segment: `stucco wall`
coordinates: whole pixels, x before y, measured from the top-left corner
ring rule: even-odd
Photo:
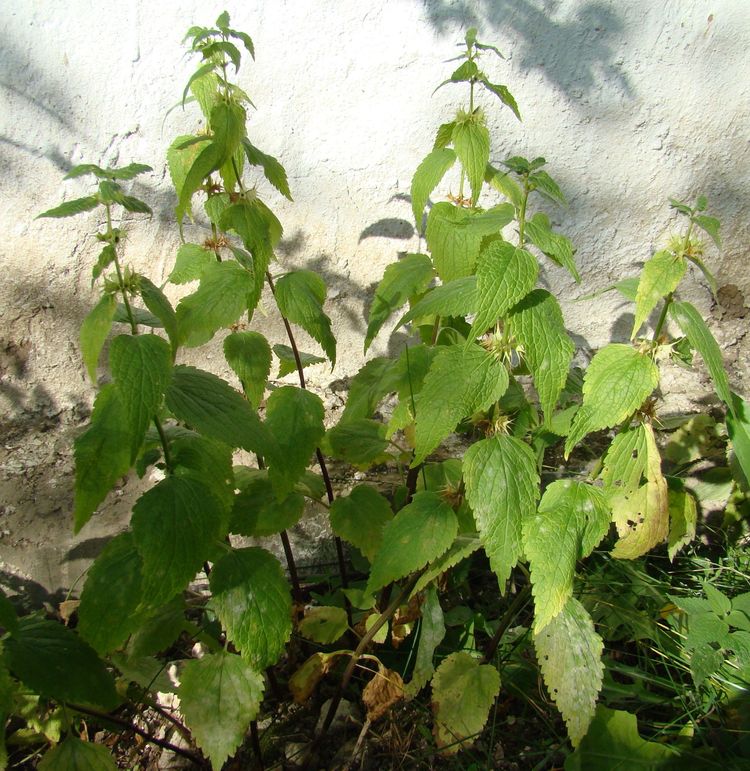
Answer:
[[[480,39],[496,43],[508,58],[504,63],[487,57],[484,65],[498,82],[507,83],[519,101],[524,123],[487,103],[493,129],[493,161],[515,154],[544,155],[570,202],[553,219],[576,242],[583,283],[577,287],[563,271],[548,270],[543,279],[562,297],[565,316],[581,348],[590,350],[625,334],[629,321],[616,297],[608,295],[588,304],[573,301],[636,270],[674,226],[667,199],[705,194],[723,223],[724,249],[707,254],[721,286],[736,285],[741,295],[724,290],[728,308],[714,307],[699,280],[690,296],[717,323],[735,387],[746,388],[748,373],[744,298],[750,290],[747,254],[750,189],[750,54],[750,5],[742,0],[627,0],[374,0],[247,0],[243,2],[96,3],[85,0],[29,0],[5,6],[0,63],[0,175],[3,275],[0,284],[0,404],[4,451],[0,466],[0,569],[30,590],[71,585],[107,533],[127,516],[127,499],[114,495],[106,513],[74,539],[68,536],[72,485],[71,443],[93,397],[80,363],[76,332],[94,297],[89,285],[96,218],[84,216],[66,221],[34,221],[35,214],[85,190],[78,181],[60,182],[72,164],[146,162],[155,169],[134,188],[154,208],[154,219],[129,222],[125,258],[159,283],[166,277],[179,239],[171,217],[175,202],[163,159],[172,137],[198,127],[197,108],[173,109],[194,65],[184,58],[180,39],[190,24],[210,24],[226,5],[235,26],[252,34],[258,62],[244,64],[238,78],[257,106],[249,126],[253,142],[285,163],[295,202],[284,202],[264,183],[259,189],[279,215],[287,233],[278,254],[283,267],[309,265],[325,274],[331,288],[328,310],[337,326],[340,362],[334,374],[319,366],[313,378],[319,384],[354,373],[360,366],[366,307],[374,284],[397,252],[420,250],[406,197],[414,169],[431,147],[435,128],[465,96],[458,86],[431,92],[451,71],[450,59],[467,26],[478,26]],[[678,408],[702,395],[703,381],[698,377],[678,382]],[[274,342],[284,338],[272,315],[263,324]],[[378,355],[389,346],[383,333],[371,352]],[[197,355],[207,367],[219,359],[209,351]]]

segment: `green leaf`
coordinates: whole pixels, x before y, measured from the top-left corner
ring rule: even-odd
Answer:
[[[589,433],[601,429],[614,427],[627,419],[638,409],[657,386],[659,379],[659,370],[648,354],[642,353],[629,345],[612,343],[606,346],[595,354],[586,371],[583,388],[583,404],[576,414],[564,448],[566,459],[575,445]]]
[[[446,147],[451,143],[453,132],[455,125],[455,121],[449,122],[440,125],[437,132],[433,147],[433,149],[441,149]]]
[[[323,306],[326,296],[326,287],[322,278],[312,271],[301,270],[289,273],[279,279],[275,288],[275,296],[281,312],[288,320],[300,325],[310,336],[320,344],[333,367],[336,360],[336,342],[331,330],[330,318],[323,312]]]
[[[525,222],[525,234],[530,241],[555,263],[567,269],[576,282],[580,282],[580,276],[574,258],[575,250],[571,241],[566,237],[552,231],[549,219],[544,213],[537,213]]]
[[[280,500],[268,476],[268,471],[252,469],[249,477],[239,483],[240,489],[234,500],[230,532],[242,535],[256,537],[264,537],[277,534],[291,527],[298,522],[303,513],[305,504],[304,495],[295,491]]]
[[[88,571],[78,611],[79,619],[78,632],[89,644],[101,654],[109,653],[122,647],[141,620],[136,611],[141,601],[142,561],[131,532],[123,532],[110,541]]]
[[[18,620],[15,608],[6,596],[2,590],[0,590],[0,628],[3,634],[6,632],[14,633],[18,631]],[[0,712],[2,712],[2,702],[0,701]],[[2,692],[0,689],[0,699],[2,698]]]
[[[562,206],[566,206],[567,202],[558,185],[545,171],[536,171],[530,175],[529,180],[533,184],[533,189],[549,200]]]
[[[523,194],[517,182],[514,181],[509,172],[505,171],[501,171],[488,164],[485,171],[485,181],[509,200],[515,209],[519,209],[523,198]],[[527,220],[527,225],[534,219],[532,216],[531,220]]]
[[[245,392],[254,408],[258,410],[264,394],[271,367],[271,349],[268,342],[264,336],[257,332],[246,331],[232,333],[225,338],[223,346],[226,360],[239,379]]]
[[[426,232],[426,239],[437,273],[444,283],[473,273],[482,240],[486,236],[499,233],[513,218],[513,207],[509,204],[503,204],[485,212],[477,211],[458,207],[448,202],[440,202],[433,205],[428,216]]]
[[[382,543],[373,560],[367,590],[371,593],[421,568],[444,553],[450,546],[457,533],[458,525],[455,514],[448,504],[435,492],[424,491],[416,494],[410,503],[405,506],[384,526]]]
[[[411,202],[417,230],[421,232],[423,212],[431,194],[440,183],[446,173],[454,164],[457,156],[455,152],[443,145],[434,149],[418,166],[411,183]],[[448,124],[453,128],[456,124]]]
[[[144,164],[135,163],[131,163],[126,166],[119,168],[108,168],[104,169],[94,164],[83,164],[75,166],[65,175],[64,179],[70,179],[93,173],[98,179],[114,179],[123,181],[130,180],[143,173],[153,171],[152,167]]]
[[[330,606],[320,606],[309,609],[298,625],[299,633],[306,638],[323,645],[332,644],[343,636],[348,628],[347,614],[343,608]]]
[[[502,103],[511,109],[519,121],[522,120],[517,103],[507,86],[500,84],[494,84],[485,78],[480,78],[480,81],[487,90],[499,97]]]
[[[116,258],[116,251],[113,245],[107,243],[103,248],[92,270],[92,285],[101,274],[109,265],[113,263]]]
[[[570,480],[558,480],[549,485],[545,491],[536,514],[524,521],[523,536],[525,554],[530,563],[533,595],[535,599],[534,629],[537,634],[562,611],[572,594],[576,562],[589,555],[607,533],[610,522],[610,509],[604,493],[591,485]]]
[[[429,682],[434,672],[433,660],[435,651],[445,636],[445,630],[444,616],[435,585],[430,585],[426,590],[419,623],[419,641],[411,681],[405,686],[405,691],[409,697],[414,697]]]
[[[89,196],[69,201],[40,214],[35,218],[62,218],[76,215],[83,212],[92,210],[99,205],[99,200],[97,196]]]
[[[484,178],[486,166],[489,160],[490,144],[489,132],[486,126],[479,122],[475,114],[463,121],[457,122],[454,129],[452,139],[454,149],[468,177],[472,193],[472,205],[476,206],[480,196]]]
[[[4,641],[6,660],[11,671],[30,688],[35,692],[62,702],[70,702],[99,706],[111,710],[119,701],[112,677],[94,650],[71,630],[57,622],[47,620],[37,615],[20,618],[18,630]]]
[[[546,687],[565,720],[572,745],[577,748],[587,731],[596,711],[596,701],[603,682],[604,666],[601,660],[603,641],[595,631],[593,622],[588,612],[575,598],[570,597],[561,611],[542,631],[535,634],[534,645]]]
[[[143,560],[143,595],[151,606],[161,605],[186,587],[212,552],[216,540],[222,537],[222,524],[227,518],[222,505],[208,487],[193,479],[171,476],[166,478],[145,493],[134,505],[131,524],[136,545]]]
[[[236,549],[222,557],[214,566],[210,576],[210,584],[213,595],[211,603],[226,630],[228,639],[238,648],[243,658],[259,671],[275,664],[284,651],[292,630],[292,602],[288,584],[278,560],[268,552],[258,547],[250,547],[243,549]]]
[[[750,404],[736,394],[731,393],[734,408],[733,412],[728,413],[726,417],[727,432],[731,441],[731,449],[739,469],[735,474],[741,484],[742,489],[747,490],[750,485]]]
[[[685,273],[687,264],[685,259],[679,255],[675,256],[670,250],[664,250],[657,253],[644,264],[639,281],[637,290],[635,316],[631,339],[634,339],[638,331],[661,299],[672,293],[677,287]]]
[[[692,494],[684,490],[668,490],[669,519],[670,523],[668,538],[668,554],[671,562],[673,561],[677,553],[694,540],[696,534],[697,516],[697,508],[695,499]]]
[[[723,365],[721,350],[707,325],[703,317],[693,305],[687,302],[673,302],[669,307],[670,314],[677,323],[692,345],[701,355],[714,383],[717,394],[728,407],[730,412],[734,414],[734,408],[726,372]]]
[[[120,335],[113,340],[110,349],[110,367],[120,399],[125,411],[127,429],[131,439],[131,464],[135,460],[149,424],[160,409],[165,391],[171,378],[172,360],[170,347],[163,339],[154,335]]]
[[[383,536],[383,528],[394,517],[388,500],[373,487],[363,484],[355,486],[347,496],[337,497],[330,509],[330,525],[335,534],[353,545],[371,562],[380,548]]]
[[[266,427],[262,424],[250,405],[243,397],[223,380],[213,374],[191,367],[180,365],[173,368],[172,381],[166,392],[166,405],[176,417],[191,425],[202,434],[234,447],[238,447],[270,457],[279,457],[275,451],[275,441]]]
[[[395,362],[388,357],[377,357],[367,362],[350,381],[345,409],[341,417],[340,422],[353,419],[371,417],[373,413],[386,395],[398,390],[399,374],[396,370]]]
[[[222,151],[220,166],[230,160],[244,138],[246,115],[245,110],[238,104],[234,102],[220,101],[212,109],[210,119],[210,126],[213,133],[213,141]]]
[[[198,156],[211,140],[205,135],[194,136],[190,135],[181,135],[174,140],[167,151],[167,162],[171,178],[178,197],[185,183],[187,174]],[[188,206],[184,211],[190,211]]]
[[[213,142],[206,144],[195,145],[198,149],[197,153],[191,152],[190,157],[194,159],[185,172],[181,188],[176,185],[178,196],[178,204],[176,208],[176,219],[181,222],[185,214],[189,211],[192,197],[203,185],[209,175],[220,168],[223,162],[223,148]]]
[[[92,382],[96,383],[96,370],[100,354],[111,329],[117,304],[114,296],[107,294],[102,297],[95,307],[91,310],[82,323],[80,329],[80,342],[82,358],[87,371]]]
[[[433,315],[439,315],[444,317],[465,316],[476,311],[478,301],[477,284],[477,277],[472,275],[454,280],[432,289],[412,307],[410,311],[402,317],[398,324],[397,328],[413,320]]]
[[[171,462],[174,475],[184,478],[191,478],[207,486],[222,503],[228,513],[234,501],[235,482],[232,465],[232,448],[221,442],[191,433],[183,436],[178,436],[171,441]]]
[[[204,271],[211,265],[217,262],[215,253],[197,244],[186,243],[181,245],[178,250],[174,266],[168,280],[175,284],[183,284],[200,279]]]
[[[365,353],[380,329],[393,312],[404,305],[409,298],[425,291],[433,277],[432,262],[426,254],[407,254],[398,261],[388,266],[381,281],[376,290],[370,310],[364,346]]]
[[[115,484],[130,468],[132,438],[127,430],[127,418],[125,408],[113,383],[102,388],[96,398],[88,429],[74,441],[76,470],[74,512],[75,532],[80,531]]]
[[[420,463],[453,431],[460,420],[486,408],[501,397],[507,388],[509,380],[507,371],[502,363],[478,345],[472,344],[465,346],[460,344],[442,348],[435,357],[416,401],[416,439],[414,465]]]
[[[477,536],[458,535],[451,546],[443,555],[432,561],[419,578],[412,592],[412,596],[422,591],[444,573],[454,567],[483,546],[480,540]],[[459,520],[459,531],[463,528]]]
[[[117,771],[117,766],[111,754],[104,745],[84,741],[69,733],[64,741],[46,752],[40,761],[37,767],[40,771]]]
[[[536,282],[538,271],[537,260],[526,250],[518,248],[507,242],[498,240],[490,242],[481,252],[476,267],[478,304],[476,317],[472,325],[471,335],[475,337],[482,334],[487,328],[491,326],[530,291]]]
[[[325,411],[321,398],[311,392],[295,386],[284,386],[272,391],[267,401],[266,426],[275,437],[279,450],[278,462],[270,462],[269,474],[278,494],[286,494],[292,490],[297,480],[301,477],[325,432],[324,422]]]
[[[165,294],[145,276],[139,276],[139,288],[141,296],[148,310],[160,320],[170,340],[173,356],[179,344],[179,337],[176,314]]]
[[[612,710],[600,705],[586,735],[581,741],[574,754],[568,757],[565,763],[565,771],[586,771],[591,768],[600,771],[655,771],[663,766],[664,762],[671,758],[675,758],[677,753],[662,743],[645,741],[641,739],[638,733],[636,716],[624,711]]]
[[[182,632],[190,629],[185,618],[186,608],[185,601],[181,594],[172,598],[169,602],[154,610],[152,604],[145,620],[141,619],[137,629],[130,638],[126,651],[127,655],[131,658],[136,658],[155,655],[164,651],[174,643]]]
[[[198,745],[209,758],[214,768],[221,768],[227,758],[242,744],[250,724],[258,714],[263,697],[264,681],[262,674],[256,671],[239,656],[223,651],[187,662],[181,673],[181,683],[178,694],[186,723]]]
[[[455,652],[445,658],[436,671],[432,681],[432,707],[435,718],[434,733],[437,745],[446,754],[452,754],[471,743],[487,722],[490,710],[500,690],[500,675],[493,665],[481,663],[466,652]]]
[[[238,320],[242,314],[248,311],[252,301],[254,286],[252,275],[234,261],[214,262],[203,269],[199,287],[195,292],[181,300],[176,310],[181,340],[187,347],[196,347],[209,341],[219,329],[229,326]]]
[[[669,508],[667,484],[661,472],[661,458],[657,447],[653,427],[645,422],[635,430],[643,436],[632,442],[637,444],[635,458],[631,452],[632,459],[626,484],[616,485],[607,490],[613,514],[613,519],[620,537],[611,553],[614,558],[635,559],[667,539],[669,528]],[[640,485],[640,476],[646,476],[646,484]]]
[[[472,508],[479,533],[493,571],[502,587],[523,551],[522,537],[524,522],[536,513],[536,503],[540,495],[539,486],[540,482],[535,454],[527,444],[516,438],[499,434],[475,443],[465,452],[463,468],[467,499]]]
[[[292,348],[282,344],[277,344],[273,346],[273,351],[279,360],[280,364],[277,377],[281,378],[293,372],[297,372],[297,361]],[[325,358],[309,353],[298,351],[300,362],[303,368],[325,362]]]
[[[575,350],[574,346],[567,332],[558,302],[550,293],[542,289],[535,289],[511,310],[508,320],[508,328],[522,348],[523,357],[532,373],[544,415],[545,425],[549,426],[555,406],[565,384]]]
[[[326,433],[324,441],[325,451],[332,456],[356,465],[362,465],[367,466],[382,460],[389,443],[385,438],[386,426],[378,421],[367,419],[353,419],[340,422]]]
[[[721,249],[721,241],[719,233],[721,223],[717,218],[706,215],[697,215],[692,218],[692,221],[708,234],[714,242],[717,247]]]
[[[286,171],[279,161],[274,157],[264,153],[251,144],[246,137],[242,142],[248,162],[252,165],[261,167],[266,178],[270,184],[289,200],[293,201],[290,191]]]

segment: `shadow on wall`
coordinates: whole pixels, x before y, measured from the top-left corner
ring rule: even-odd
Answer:
[[[603,82],[615,87],[623,96],[632,97],[632,89],[625,74],[617,64],[612,40],[614,36],[622,36],[625,24],[612,6],[601,2],[583,2],[577,11],[564,19],[560,13],[561,0],[422,0],[428,21],[438,34],[454,34],[455,25],[465,28],[476,26],[486,36],[489,32],[504,33],[518,41],[518,63],[523,71],[537,70],[571,100],[593,90]]]

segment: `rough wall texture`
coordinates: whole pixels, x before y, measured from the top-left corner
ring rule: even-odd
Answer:
[[[0,287],[0,409],[4,448],[0,464],[0,568],[8,581],[37,594],[72,585],[103,539],[128,516],[128,496],[113,495],[104,513],[75,538],[69,536],[72,481],[71,442],[88,411],[93,392],[80,363],[76,332],[94,297],[89,285],[95,218],[35,222],[34,214],[82,193],[79,181],[60,182],[71,164],[147,162],[156,170],[134,189],[154,207],[154,218],[129,222],[125,258],[158,282],[165,279],[179,239],[172,218],[174,202],[163,158],[171,137],[198,127],[197,109],[172,110],[194,65],[183,57],[180,40],[190,23],[210,24],[226,4],[235,26],[253,35],[258,63],[243,66],[238,79],[258,107],[250,122],[253,142],[281,159],[289,173],[295,203],[284,202],[263,184],[259,189],[279,214],[287,233],[278,254],[283,267],[308,265],[324,273],[331,289],[328,310],[337,325],[341,363],[333,374],[321,366],[313,375],[319,384],[354,373],[360,365],[366,309],[374,284],[397,252],[420,250],[406,197],[413,171],[431,146],[435,128],[465,97],[458,87],[430,93],[450,72],[456,43],[469,25],[505,51],[507,62],[487,60],[486,67],[518,97],[524,123],[488,104],[494,130],[493,160],[513,154],[544,155],[571,203],[554,222],[576,242],[583,283],[578,287],[563,273],[550,269],[543,278],[563,298],[565,318],[585,351],[626,335],[632,321],[614,295],[578,304],[576,298],[635,272],[676,223],[667,206],[669,196],[688,198],[704,192],[723,223],[724,249],[709,252],[725,305],[716,306],[698,279],[691,297],[716,323],[734,385],[748,391],[746,299],[750,294],[750,274],[746,271],[750,193],[750,80],[750,5],[740,0],[628,0],[378,0],[366,3],[349,0],[146,3],[28,0],[5,9],[0,66],[0,172],[3,278]],[[675,408],[687,408],[704,393],[705,380],[677,380]],[[282,329],[269,317],[265,329],[274,341],[282,341]],[[390,344],[383,333],[371,353],[382,353]],[[210,350],[199,357],[219,361]]]

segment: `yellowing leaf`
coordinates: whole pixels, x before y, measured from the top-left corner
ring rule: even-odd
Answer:
[[[342,608],[330,606],[316,606],[306,612],[304,618],[299,622],[298,629],[300,634],[304,637],[315,642],[325,645],[331,644],[340,638],[347,631],[348,623],[346,611]]]

